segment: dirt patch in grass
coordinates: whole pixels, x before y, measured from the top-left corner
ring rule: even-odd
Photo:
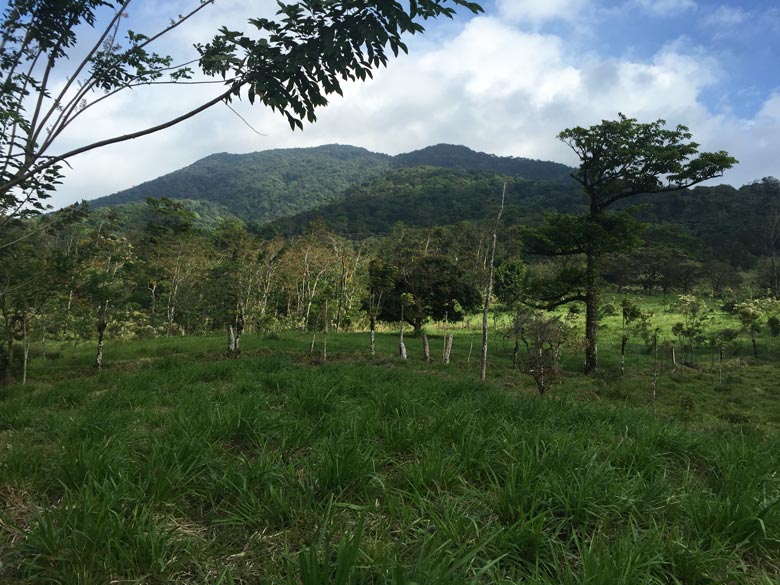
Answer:
[[[0,489],[0,549],[12,545],[22,537],[23,532],[29,529],[35,514],[38,509],[30,492],[25,489],[9,484],[1,484]]]

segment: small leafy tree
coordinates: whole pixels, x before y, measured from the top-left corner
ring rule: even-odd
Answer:
[[[516,337],[520,339],[526,348],[526,357],[522,366],[522,371],[533,379],[540,395],[547,393],[557,380],[561,372],[560,366],[561,352],[565,345],[573,341],[575,337],[575,327],[560,316],[549,317],[540,311],[521,309],[516,315],[513,326]]]
[[[87,257],[79,272],[80,276],[79,291],[82,297],[87,299],[93,310],[97,335],[97,348],[95,368],[102,371],[105,336],[110,317],[114,308],[123,304],[129,296],[133,286],[128,274],[135,260],[134,248],[125,237],[104,234],[99,231],[92,232],[82,248]]]
[[[718,354],[719,376],[719,383],[722,383],[722,374],[725,349],[739,336],[739,330],[730,328],[726,328],[716,332],[713,336],[710,337],[710,344],[713,351],[717,348]]]
[[[755,359],[758,357],[757,344],[757,336],[760,331],[760,321],[764,316],[763,306],[756,300],[735,304],[735,311],[744,329],[749,332],[754,355]]]
[[[761,330],[761,322],[768,314],[777,309],[778,301],[769,297],[764,299],[755,299],[736,304],[734,308],[736,314],[742,324],[744,330],[750,334],[754,357],[758,358],[757,341],[757,337]]]
[[[695,348],[706,340],[704,333],[704,329],[711,316],[711,312],[704,301],[693,295],[679,295],[677,303],[678,309],[684,317],[684,321],[676,323],[672,328],[672,333],[677,336],[680,340],[692,365],[695,364]]]
[[[624,297],[621,302],[621,313],[622,317],[621,330],[621,362],[620,369],[623,374],[625,370],[625,351],[630,338],[631,328],[641,319],[643,315],[639,307],[629,299]]]

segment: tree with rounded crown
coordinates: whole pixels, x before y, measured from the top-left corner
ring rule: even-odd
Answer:
[[[643,124],[621,113],[617,120],[604,120],[599,124],[586,128],[576,127],[563,130],[557,137],[570,147],[580,160],[579,168],[571,176],[579,183],[589,200],[588,211],[582,216],[565,221],[558,217],[557,224],[568,226],[565,234],[551,225],[543,226],[533,239],[536,253],[551,255],[579,254],[584,256],[584,269],[574,290],[557,291],[554,298],[545,299],[549,307],[573,300],[584,301],[586,306],[585,343],[585,374],[597,369],[597,335],[601,261],[605,253],[620,247],[630,236],[637,237],[638,223],[624,213],[608,212],[608,208],[620,201],[644,194],[653,194],[679,191],[721,175],[738,161],[724,151],[699,153],[699,144],[691,140],[692,134],[685,125],[667,129],[665,119]]]

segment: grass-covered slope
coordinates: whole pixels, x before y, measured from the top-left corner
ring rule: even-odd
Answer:
[[[377,359],[363,353],[366,336],[340,335],[329,338],[330,362],[308,358],[308,336],[245,337],[245,355],[237,361],[219,359],[218,338],[145,341],[114,349],[112,368],[99,376],[88,372],[89,351],[36,366],[33,384],[3,390],[0,403],[0,583],[144,583],[448,584],[473,583],[596,584],[774,584],[780,577],[780,487],[777,475],[780,441],[773,429],[734,425],[737,431],[698,430],[654,415],[652,410],[595,400],[573,386],[554,397],[538,398],[504,376],[487,385],[477,383],[473,361],[467,366],[465,343],[450,368],[394,359],[395,337],[380,335]]]

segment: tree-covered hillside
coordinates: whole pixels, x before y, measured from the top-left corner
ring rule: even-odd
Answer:
[[[321,218],[329,228],[343,235],[356,239],[387,235],[395,223],[400,222],[413,227],[442,226],[470,220],[480,220],[494,215],[500,202],[503,184],[507,183],[507,215],[514,224],[552,210],[564,212],[576,207],[580,199],[577,187],[570,184],[526,181],[521,178],[501,175],[492,172],[430,167],[413,167],[395,170],[365,183],[348,189],[341,201],[273,222],[263,230],[266,235],[279,234],[291,235],[301,233],[314,219]]]
[[[222,206],[227,213],[250,223],[261,224],[311,210],[355,196],[363,196],[376,187],[382,195],[386,190],[381,178],[385,173],[424,166],[505,175],[531,181],[549,181],[571,185],[569,174],[573,170],[561,164],[510,157],[502,157],[474,151],[464,146],[439,144],[421,150],[392,157],[352,146],[330,145],[312,148],[272,150],[241,155],[222,153],[211,155],[187,167],[118,193],[89,202],[94,208],[142,202],[148,197],[208,201]],[[392,185],[398,181],[396,173],[387,180]],[[380,183],[374,186],[371,181],[378,178]],[[456,187],[461,193],[464,184]]]
[[[674,193],[656,197],[645,197],[640,200],[645,204],[637,213],[638,218],[651,223],[670,222],[684,225],[690,234],[701,239],[711,256],[742,268],[750,268],[758,257],[765,256],[780,248],[780,181],[774,178],[765,178],[737,188],[727,185],[700,187],[680,193]]]
[[[124,191],[89,202],[94,208],[134,202],[143,202],[147,197],[179,199],[204,200],[219,204],[232,214],[246,221],[262,223],[320,206],[335,200],[351,185],[368,180],[390,169],[390,157],[351,146],[328,145],[314,148],[274,150],[239,155],[223,153],[211,155],[187,167]]]
[[[518,176],[531,181],[550,181],[568,183],[573,182],[570,176],[574,169],[562,164],[546,161],[515,157],[502,157],[472,150],[464,146],[444,144],[439,144],[408,153],[401,154],[393,158],[393,165],[399,168],[405,168],[423,166],[432,166],[473,171],[486,171],[511,176]]]

